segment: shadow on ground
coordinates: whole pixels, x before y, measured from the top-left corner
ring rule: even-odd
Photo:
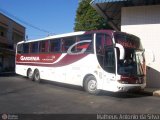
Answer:
[[[15,72],[12,72],[8,73],[0,73],[0,77],[7,77],[18,76]]]
[[[134,98],[145,97],[152,96],[152,94],[146,93],[142,91],[140,92],[112,92],[106,91],[102,91],[96,96],[107,96],[119,98]],[[47,84],[54,85],[54,86],[66,88],[72,90],[80,91],[85,93],[84,89],[83,88],[83,87],[73,85],[61,83],[50,81],[42,80],[41,83],[43,84]]]
[[[152,96],[152,95],[148,93],[144,93],[143,91],[141,92],[115,92],[103,91],[98,95],[101,96],[107,96],[119,98],[136,98],[145,97]]]
[[[142,91],[143,92],[117,92],[119,93],[106,91],[102,91],[96,96],[106,96],[120,98],[134,98],[145,97],[152,96],[152,94],[146,93]],[[83,88],[82,87],[68,84],[61,83],[45,80],[41,80],[41,84],[44,85],[42,84],[47,84],[55,86],[57,86],[57,89],[61,89],[61,87],[68,89],[69,91],[72,90],[79,92],[84,92],[85,95],[85,92]],[[9,77],[20,76],[14,73],[5,73],[1,74],[0,72],[0,77]],[[21,77],[23,78],[27,80],[29,80],[25,77]]]

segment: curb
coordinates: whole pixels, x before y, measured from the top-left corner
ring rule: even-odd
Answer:
[[[153,96],[156,96],[160,97],[160,90],[157,90],[153,92]]]
[[[145,88],[144,91],[142,91],[143,94],[147,94],[147,95],[160,97],[160,89],[156,88],[158,89],[154,88]]]

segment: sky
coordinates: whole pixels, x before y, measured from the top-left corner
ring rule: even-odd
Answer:
[[[26,22],[29,24],[44,30],[50,32],[50,35],[66,33],[72,32],[74,31],[74,27],[76,12],[78,5],[78,0],[0,0],[0,12],[3,13],[7,14],[7,16],[11,18],[17,22],[23,25],[26,29],[26,34],[28,37],[28,39],[36,39],[48,36],[48,33],[35,29],[23,23]],[[20,21],[18,20],[17,19],[17,18],[21,20]],[[16,16],[16,20],[15,18]]]

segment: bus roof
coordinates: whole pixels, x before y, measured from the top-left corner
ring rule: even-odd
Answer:
[[[26,43],[38,41],[48,40],[53,39],[59,38],[72,36],[77,35],[81,35],[87,33],[92,33],[105,32],[109,32],[110,33],[114,31],[115,30],[94,30],[90,31],[84,31],[74,32],[62,34],[54,35],[42,38],[38,39],[36,39],[25,41],[18,42],[17,44]]]
[[[42,41],[40,40],[44,41],[42,40],[48,40],[57,38],[66,37],[77,35],[81,35],[85,33],[85,31],[81,31],[77,32],[74,32],[62,34],[54,35],[42,38],[38,39],[36,39],[25,41],[18,42],[18,44],[25,43],[27,43],[37,41]]]

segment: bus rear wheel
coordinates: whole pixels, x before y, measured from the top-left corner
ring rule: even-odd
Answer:
[[[33,77],[33,81],[38,82],[40,82],[40,74],[38,69],[37,68],[34,72]]]
[[[96,95],[101,91],[98,89],[97,88],[97,82],[95,77],[91,75],[90,75],[85,79],[84,84],[84,88],[88,93]]]

